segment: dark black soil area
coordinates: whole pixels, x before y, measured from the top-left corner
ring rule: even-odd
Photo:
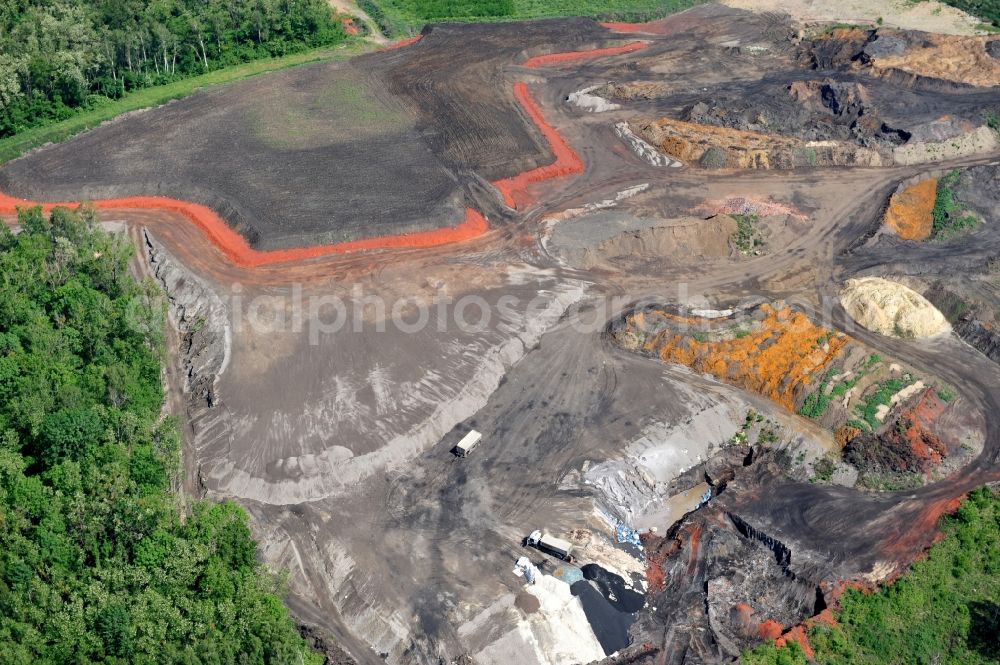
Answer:
[[[930,467],[925,460],[916,455],[912,446],[902,435],[895,431],[890,430],[880,435],[873,432],[863,432],[847,443],[843,452],[844,460],[856,467],[861,472],[891,473],[924,472]],[[946,452],[938,440],[929,434],[929,447],[942,452]]]
[[[996,106],[996,90],[933,80],[881,77],[858,65],[867,52],[877,53],[900,48],[919,38],[920,33],[900,33],[874,38],[870,31],[850,31],[836,39],[824,38],[798,43],[778,26],[766,31],[759,26],[755,35],[734,46],[719,48],[712,56],[706,48],[704,57],[712,57],[717,67],[710,76],[662,76],[662,56],[656,53],[659,45],[637,55],[634,69],[610,72],[612,84],[597,93],[631,109],[641,109],[651,116],[664,116],[718,127],[795,137],[809,141],[846,141],[870,148],[888,148],[914,141],[939,141],[959,136],[984,122],[984,115]],[[681,48],[672,39],[670,49]],[[748,25],[760,18],[747,18]],[[682,72],[689,64],[679,63]]]
[[[571,584],[571,592],[580,598],[588,620],[606,654],[611,654],[627,647],[630,643],[629,628],[635,620],[637,614],[645,605],[645,595],[627,585],[624,578],[603,568],[596,564],[587,564],[581,569],[585,579]]]
[[[633,613],[639,611],[645,603],[645,596],[627,584],[624,578],[607,570],[596,564],[587,564],[581,568],[585,579],[593,582],[605,597],[620,612]]]
[[[503,70],[534,54],[600,46],[612,35],[592,21],[580,19],[519,24],[434,26],[417,44],[340,63],[322,63],[278,72],[194,95],[162,107],[124,117],[67,142],[43,149],[0,168],[0,191],[20,197],[46,201],[161,195],[210,205],[259,249],[310,245],[456,225],[462,221],[465,207],[484,191],[477,180],[502,178],[552,160],[547,145],[519,108]]]
[[[628,631],[635,619],[635,615],[620,611],[598,588],[596,584],[591,581],[585,580],[574,583],[571,587],[571,592],[580,598],[586,616],[595,634],[605,653],[609,655],[628,646],[630,642]]]
[[[459,223],[463,217],[463,196],[456,178],[434,156],[399,103],[380,92],[378,83],[349,64],[334,63],[300,67],[201,93],[156,109],[127,116],[62,144],[52,146],[5,165],[0,172],[0,191],[21,197],[51,200],[149,195],[162,195],[203,203],[218,211],[259,249],[332,242]]]
[[[995,225],[1000,224],[1000,165],[991,164],[963,169],[957,183],[956,190],[956,198],[963,204],[968,206],[981,216],[986,224]]]
[[[961,274],[945,276],[931,284],[924,292],[925,297],[941,311],[953,326],[953,330],[965,341],[996,363],[1000,363],[1000,251],[985,267],[985,274],[973,277]]]
[[[502,77],[504,70],[515,67],[531,56],[548,53],[590,49],[605,45],[616,37],[589,19],[561,19],[521,23],[487,24],[445,24],[428,26],[421,41],[414,47],[400,51],[401,57],[386,57],[380,54],[360,59],[383,72],[392,92],[407,100],[419,115],[418,126],[435,152],[446,164],[457,170],[469,169],[489,181],[552,162],[552,157],[543,139],[525,117],[513,97],[510,81]]]
[[[784,80],[766,80],[748,89],[745,85],[724,86],[706,97],[681,107],[679,115],[683,120],[748,131],[777,134],[819,141],[831,140],[850,141],[866,147],[889,147],[906,143],[913,135],[935,141],[949,136],[926,135],[942,132],[939,120],[942,116],[950,116],[953,126],[943,129],[957,135],[963,131],[963,121],[974,126],[982,123],[982,114],[990,100],[979,91],[930,92],[894,85],[885,81],[874,81],[865,77],[828,72],[826,76],[814,78],[800,78],[794,74]]]

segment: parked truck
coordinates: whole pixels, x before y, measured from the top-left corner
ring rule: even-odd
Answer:
[[[482,439],[482,434],[475,430],[470,430],[459,442],[452,451],[459,457],[465,457],[479,444]]]
[[[568,562],[573,562],[572,546],[569,542],[552,536],[539,530],[535,530],[525,539],[525,545],[534,547],[539,550]]]

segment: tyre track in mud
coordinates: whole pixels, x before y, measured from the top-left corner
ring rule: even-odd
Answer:
[[[525,527],[580,510],[589,498],[553,487],[587,457],[613,456],[616,441],[590,437],[582,447],[581,433],[607,420],[633,417],[620,393],[663,370],[612,345],[600,331],[572,334],[565,320],[553,327],[517,366],[519,385],[501,385],[485,408],[468,421],[487,435],[488,444],[460,464],[437,445],[413,462],[424,472],[417,485],[404,473],[392,478],[382,497],[382,511],[371,523],[383,531],[428,539],[425,585],[441,590],[455,588],[445,572],[456,553],[488,549],[482,563],[486,572],[500,572],[507,557],[512,561],[523,551],[513,544]],[[778,278],[805,265],[818,269],[811,288],[805,289],[806,308],[831,291],[840,277],[869,266],[849,252],[857,239],[877,227],[883,196],[900,180],[922,171],[921,167],[781,173],[712,173],[681,169],[659,172],[614,156],[615,136],[607,128],[576,130],[574,117],[547,96],[538,96],[538,107],[570,148],[578,144],[584,170],[574,178],[558,176],[544,183],[544,195],[517,212],[517,219],[498,224],[461,244],[326,256],[252,267],[235,264],[186,218],[168,210],[108,210],[101,215],[128,217],[130,224],[146,226],[181,262],[220,284],[245,283],[269,286],[378,276],[385,265],[398,261],[414,268],[475,252],[521,252],[545,213],[593,201],[638,182],[650,182],[670,194],[697,190],[711,176],[730,186],[764,192],[787,190],[789,182],[804,187],[829,178],[861,194],[844,198],[818,216],[808,232],[773,255],[745,261],[707,263],[689,280],[693,288],[723,294],[747,290],[785,295],[763,287],[768,277]],[[987,446],[976,461],[956,476],[911,492],[876,497],[851,490],[782,483],[762,498],[749,497],[744,505],[748,515],[758,511],[790,539],[830,551],[831,571],[848,562],[874,562],[881,557],[901,561],[919,552],[932,536],[937,514],[952,504],[955,495],[995,475],[994,466],[1000,453],[1000,427],[988,421]],[[1000,379],[980,377],[973,351],[956,352],[962,363],[948,364],[952,347],[925,349],[852,330],[851,334],[872,347],[925,366],[964,389],[962,394],[994,414],[1000,407]],[[421,618],[423,637],[461,644],[444,610],[435,605],[434,596],[415,591],[409,601]],[[561,276],[590,278],[594,287],[613,295],[662,296],[662,290],[647,291],[596,278],[592,272],[555,268]],[[516,474],[523,478],[515,491],[478,498],[469,494],[478,481]],[[336,635],[364,662],[380,662],[362,640],[341,629]],[[295,601],[296,612],[334,626],[343,626],[339,617],[319,617],[306,602]],[[464,502],[484,510],[473,527],[453,509]],[[673,267],[650,279],[689,278],[690,267]],[[952,161],[944,166],[982,163],[996,156]],[[321,587],[323,572],[311,570],[311,582]],[[851,323],[838,311],[837,328]],[[543,187],[530,185],[526,195],[538,194]],[[864,549],[874,541],[882,543],[876,552]],[[919,525],[907,534],[906,525]]]
[[[464,221],[458,227],[444,227],[430,231],[407,233],[325,245],[317,245],[281,250],[256,250],[215,212],[205,205],[165,197],[149,196],[137,196],[118,199],[100,199],[90,202],[99,210],[120,214],[133,210],[155,211],[161,214],[147,217],[149,221],[183,220],[199,229],[229,262],[241,268],[258,268],[280,264],[286,266],[330,256],[360,253],[373,250],[428,249],[476,239],[489,231],[488,223],[481,213],[471,208],[466,209]],[[514,97],[523,111],[543,137],[555,156],[556,161],[492,182],[510,208],[515,207],[515,198],[527,197],[526,186],[582,172],[583,165],[577,154],[559,133],[545,119],[525,83],[514,83]],[[646,46],[641,42],[633,42],[624,46],[551,54],[529,58],[523,65],[531,69],[544,65],[632,52]],[[46,212],[57,206],[75,207],[77,202],[41,203],[17,199],[0,193],[0,216],[14,216],[19,206],[41,205]],[[419,41],[420,36],[392,45],[390,49],[400,48]]]
[[[769,488],[768,497],[749,501],[743,509],[760,518],[783,537],[821,551],[828,548],[837,563],[851,562],[852,567],[873,569],[878,562],[891,562],[898,573],[933,542],[937,529],[937,520],[945,512],[957,506],[957,501],[968,491],[988,483],[1000,481],[1000,423],[987,416],[984,448],[978,457],[952,476],[912,490],[871,494],[848,488],[802,483],[779,483]],[[858,328],[840,307],[834,309],[833,326],[889,357],[903,358],[914,367],[942,378],[958,388],[959,394],[983,414],[997,413],[1000,408],[1000,368],[954,336],[930,344],[887,338]],[[805,308],[808,315],[815,317],[820,313]]]
[[[820,552],[829,547],[832,575],[847,568],[875,567],[879,561],[892,563],[898,573],[934,540],[938,518],[969,490],[1000,479],[1000,425],[988,421],[985,448],[976,460],[958,473],[914,491],[877,495],[866,494],[853,489],[794,483],[776,485],[777,493],[745,505],[752,512],[754,508],[789,542],[800,542]],[[742,263],[704,266],[713,276],[694,279],[696,285],[723,293],[742,288],[750,279],[757,281],[755,292],[768,291],[760,286],[767,276],[777,276],[803,262],[819,268],[813,290],[817,304],[824,295],[836,297],[837,283],[861,271],[885,265],[885,256],[855,255],[852,250],[877,231],[887,196],[900,181],[934,168],[954,168],[995,162],[997,152],[952,160],[942,164],[872,169],[828,169],[803,173],[761,173],[719,174],[732,186],[752,183],[753,191],[772,192],[779,183],[831,180],[856,184],[861,196],[845,198],[832,209],[824,209],[820,232],[810,232],[775,254]],[[1000,410],[1000,373],[992,362],[954,336],[943,349],[920,347],[860,330],[838,305],[834,326],[892,357],[904,358],[950,382],[985,415]],[[568,208],[612,194],[614,190],[645,181],[667,185],[699,185],[703,174],[671,171],[668,178],[657,178],[657,169],[624,165],[616,177],[595,179],[589,163],[583,175],[548,198],[551,208]],[[934,261],[941,269],[954,255],[952,248],[920,247],[917,273],[933,271],[923,261]],[[996,253],[995,242],[984,246],[965,246],[960,254],[983,261]],[[547,111],[559,126],[572,121],[560,105]],[[609,131],[587,145],[596,146],[602,137],[607,145]],[[897,263],[898,272],[914,272]],[[833,538],[833,532],[847,537]],[[821,316],[813,307],[811,315]]]

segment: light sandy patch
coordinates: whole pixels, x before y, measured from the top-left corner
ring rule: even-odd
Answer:
[[[987,126],[982,126],[961,136],[940,141],[913,142],[894,148],[893,153],[893,158],[896,164],[909,165],[944,161],[960,157],[988,152],[995,149],[999,142],[996,133]]]
[[[951,328],[947,320],[926,298],[904,285],[882,278],[869,277],[849,280],[840,295],[841,302],[847,312],[859,323],[867,329],[886,336],[906,338],[919,338],[930,337],[948,332]]]
[[[539,600],[539,610],[521,619],[515,628],[487,646],[476,655],[476,662],[482,665],[509,665],[513,663],[528,665],[560,665],[572,663],[586,663],[605,658],[605,654],[588,622],[579,598],[572,595],[569,585],[551,576],[544,575],[537,577],[537,583],[524,588]]]
[[[651,165],[657,167],[681,167],[682,163],[672,159],[661,153],[653,146],[635,134],[631,129],[627,122],[622,121],[615,124],[615,131],[617,136],[622,139],[637,156]]]
[[[567,102],[585,111],[597,113],[620,109],[620,105],[609,101],[602,97],[591,93],[600,86],[594,85],[569,94],[567,97]]]
[[[928,34],[919,44],[910,45],[904,52],[894,55],[876,55],[871,65],[876,71],[897,70],[918,76],[945,80],[980,87],[991,87],[1000,85],[1000,61],[990,55],[987,49],[988,43],[996,38],[974,37],[943,37]]]
[[[850,0],[839,2],[828,2],[821,0],[722,0],[723,5],[758,12],[778,12],[787,13],[800,23],[815,22],[876,23],[880,17],[884,24],[900,28],[947,34],[969,35],[978,33],[976,28],[982,21],[957,9],[936,1],[914,2],[903,0]]]

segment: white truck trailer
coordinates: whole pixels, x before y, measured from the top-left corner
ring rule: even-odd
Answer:
[[[572,545],[567,541],[552,536],[539,530],[534,530],[526,539],[525,544],[532,547],[568,562],[573,561],[572,550]]]
[[[459,457],[465,457],[479,444],[482,439],[482,434],[475,430],[470,430],[459,442],[452,451]]]

